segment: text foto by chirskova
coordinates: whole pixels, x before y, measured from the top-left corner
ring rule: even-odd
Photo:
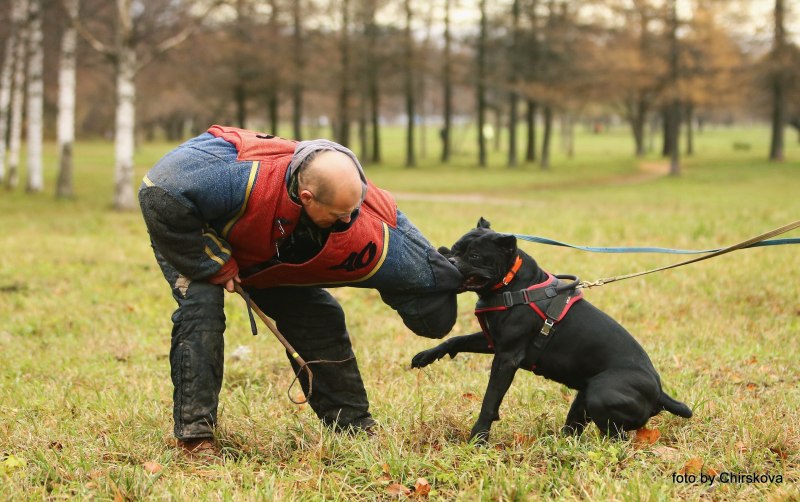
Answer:
[[[672,473],[672,481],[676,483],[689,484],[701,483],[711,486],[715,483],[726,484],[734,484],[783,483],[783,478],[782,474],[769,474],[721,472],[717,474],[707,474],[703,473],[699,475]]]

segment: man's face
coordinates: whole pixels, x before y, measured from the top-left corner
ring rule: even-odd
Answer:
[[[351,194],[340,191],[329,204],[322,203],[315,197],[313,193],[307,190],[302,190],[309,195],[301,195],[301,200],[306,213],[318,228],[329,228],[339,222],[346,224],[350,222],[356,211],[360,208],[361,202],[360,193],[356,198]]]

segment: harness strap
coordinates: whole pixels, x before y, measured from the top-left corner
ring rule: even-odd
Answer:
[[[564,317],[571,306],[582,297],[582,292],[577,289],[580,282],[576,276],[566,275],[554,276],[550,274],[547,282],[522,290],[498,294],[488,298],[481,298],[476,305],[475,313],[490,348],[494,350],[494,344],[485,317],[486,312],[499,311],[504,311],[519,305],[529,305],[544,321],[542,328],[533,339],[533,355],[530,359],[530,370],[534,370],[538,361],[552,338],[554,326]],[[544,312],[534,302],[550,300]]]

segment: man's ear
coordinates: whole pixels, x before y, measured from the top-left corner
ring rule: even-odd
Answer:
[[[452,256],[452,253],[450,249],[444,246],[440,246],[438,249],[438,252],[443,255],[443,256],[448,257]]]
[[[505,251],[511,254],[515,253],[517,250],[517,240],[514,235],[506,234],[497,234],[494,238],[495,243]]]
[[[308,190],[304,189],[299,191],[298,197],[303,204],[304,205],[309,203],[314,199],[314,195]]]
[[[482,217],[480,217],[477,224],[477,228],[482,228],[489,229],[490,227],[490,222]]]

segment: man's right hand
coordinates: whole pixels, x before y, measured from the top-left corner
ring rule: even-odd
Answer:
[[[224,283],[224,287],[227,291],[231,293],[235,292],[235,289],[234,284],[240,284],[241,282],[240,278],[239,278],[238,274],[233,277]]]

